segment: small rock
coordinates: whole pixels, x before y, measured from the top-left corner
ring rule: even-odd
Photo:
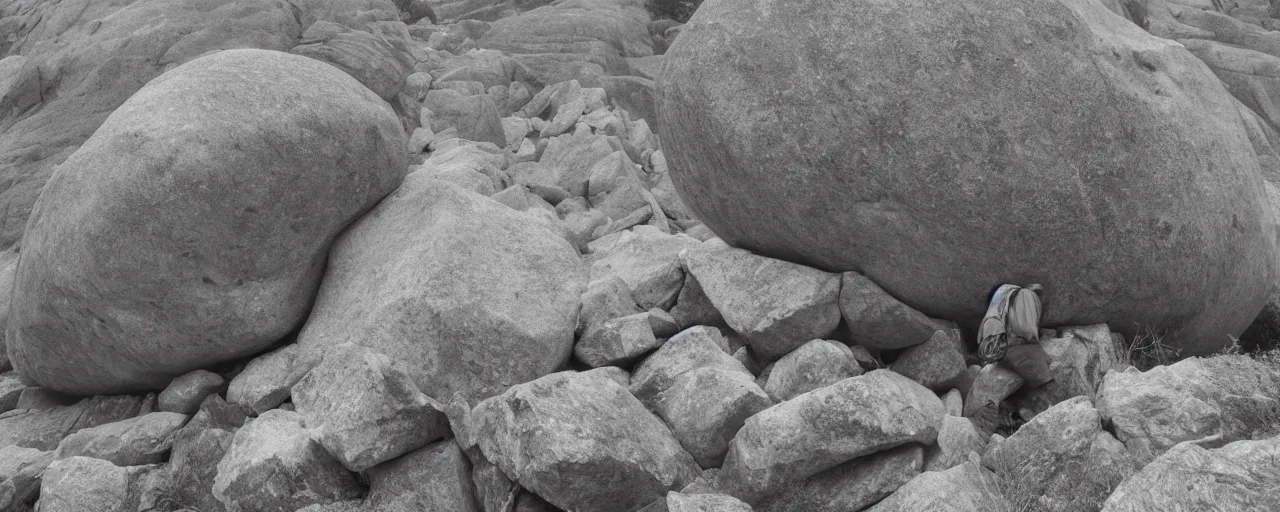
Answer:
[[[160,394],[157,399],[158,409],[163,412],[172,412],[187,415],[195,413],[206,397],[217,392],[225,382],[221,376],[205,370],[195,370],[174,379]]]
[[[639,400],[652,408],[656,405],[658,395],[672,386],[676,379],[681,374],[696,368],[709,367],[750,374],[742,364],[727,353],[728,343],[718,329],[712,327],[700,326],[688,329],[672,337],[655,352],[637,365],[632,375],[629,390]]]
[[[560,105],[554,117],[540,131],[539,136],[544,138],[557,136],[563,134],[576,124],[586,108],[586,106],[582,99],[578,99],[571,102]]]
[[[670,427],[676,438],[703,468],[719,467],[722,463],[730,441],[748,418],[772,406],[773,402],[765,392],[758,387],[749,373],[712,367],[702,367],[690,370],[677,376],[669,388],[659,394],[657,400],[657,413]]]
[[[767,498],[754,506],[756,512],[842,512],[862,510],[884,498],[921,473],[923,464],[923,450],[921,445],[912,443],[855,459],[814,475],[801,482],[790,485],[784,491]]]
[[[476,500],[474,486],[471,477],[471,465],[456,443],[450,440],[443,440],[429,445],[382,464],[370,468],[367,473],[370,489],[366,503],[371,511],[429,511],[478,512],[482,510]]]
[[[647,312],[650,325],[655,336],[662,338],[667,338],[678,333],[681,329],[670,313],[658,308],[652,308]]]
[[[682,488],[696,477],[699,470],[692,457],[682,449],[667,427],[621,386],[598,370],[586,372],[560,372],[518,385],[477,405],[471,414],[480,448],[488,459],[527,488],[557,507],[568,510],[599,511],[634,510],[661,497],[669,490]]]
[[[789,483],[799,481],[853,459],[910,442],[930,444],[936,439],[944,414],[941,402],[932,392],[905,377],[886,370],[878,370],[824,387],[779,404],[749,418],[732,442],[724,464],[724,474],[740,482],[745,496],[737,496],[752,501],[751,495],[768,495],[781,489]]]
[[[601,210],[612,219],[621,219],[636,209],[649,204],[644,195],[644,188],[636,174],[636,167],[624,152],[617,151],[603,158],[592,166],[588,186],[588,197],[592,208]]]
[[[237,430],[230,448],[218,464],[218,470],[213,489],[214,496],[231,512],[281,510],[296,510],[305,506],[354,499],[363,493],[355,474],[348,472],[341,463],[316,442],[304,426],[302,416],[293,412],[271,410]]]
[[[667,512],[752,512],[752,506],[730,496],[715,494],[684,494],[670,490],[666,497]]]
[[[1155,512],[1180,510],[1195,511],[1237,511],[1262,512],[1280,510],[1280,475],[1276,461],[1280,459],[1280,436],[1263,440],[1234,442],[1217,449],[1208,449],[1191,442],[1184,442],[1173,447],[1119,485],[1108,497],[1101,512]]]
[[[433,78],[429,73],[423,72],[415,72],[410,74],[406,78],[404,91],[413,98],[419,101],[425,100],[427,93],[431,88]]]
[[[954,328],[954,324],[931,318],[895,299],[868,278],[856,272],[845,272],[842,276],[839,304],[840,310],[853,338],[859,345],[878,350],[900,349],[925,343],[939,330]]]
[[[851,356],[865,371],[871,371],[886,367],[877,358],[870,353],[868,349],[860,345],[850,346]]]
[[[963,408],[964,402],[962,393],[957,389],[952,389],[945,394],[942,398],[947,415],[963,417]]]
[[[99,396],[83,399],[73,405],[57,407],[46,411],[24,410],[15,410],[0,414],[0,446],[14,445],[48,451],[54,450],[63,438],[82,429],[137,417],[143,398],[130,395],[111,396]]]
[[[244,406],[259,414],[275,408],[288,399],[292,388],[306,373],[294,370],[295,359],[299,349],[298,344],[289,344],[255,358],[248,363],[244,370],[232,379],[227,390],[227,402]]]
[[[744,250],[731,248],[726,250],[704,251],[690,251],[683,256],[684,266],[730,327],[745,337],[755,354],[767,360],[777,359],[808,341],[828,335],[835,329],[841,317],[837,301],[840,290],[840,276],[796,264],[756,255]]]
[[[619,277],[610,275],[591,281],[581,297],[582,306],[579,315],[579,333],[584,332],[609,320],[643,312],[634,301],[629,285]]]
[[[641,310],[653,308],[670,309],[677,297],[685,280],[679,257],[681,250],[697,247],[702,243],[686,236],[665,234],[650,226],[640,226],[631,231],[625,231],[593,242],[591,281],[610,275],[616,275],[625,281],[631,289],[634,298]]]
[[[368,348],[349,343],[333,346],[325,351],[322,361],[293,388],[292,395],[298,410],[318,442],[352,471],[361,471],[421,447],[448,434],[448,423],[440,404],[421,392],[409,376],[393,366],[389,358]]]
[[[637,313],[606,321],[598,325],[590,327],[579,339],[574,347],[574,355],[582,362],[593,368],[611,365],[617,366],[629,363],[660,346],[662,342],[654,335],[648,313]]]
[[[924,343],[908,347],[889,368],[916,381],[930,389],[939,392],[956,387],[962,379],[967,366],[961,351],[962,343],[959,329],[938,330]]]
[[[165,462],[173,445],[175,433],[186,423],[188,415],[170,412],[156,412],[139,417],[83,429],[68,436],[60,442],[54,456],[59,459],[79,456],[85,456],[108,461],[119,466],[135,466]]]
[[[785,401],[812,390],[827,386],[851,377],[862,375],[863,371],[845,351],[840,350],[841,343],[823,340],[812,340],[779,359],[774,365],[764,389],[770,397],[777,401]]]
[[[964,417],[970,417],[981,408],[990,404],[999,404],[1023,386],[1024,380],[1011,370],[994,364],[988,364],[980,370],[964,402]]]
[[[924,471],[942,471],[952,468],[969,460],[969,453],[975,452],[981,455],[985,449],[988,439],[976,429],[970,420],[947,414],[943,419],[942,425],[934,445],[928,447],[925,452]]]
[[[875,506],[868,508],[867,512],[965,512],[1010,510],[1010,504],[999,493],[996,477],[973,462],[966,462],[947,470],[921,473]]]

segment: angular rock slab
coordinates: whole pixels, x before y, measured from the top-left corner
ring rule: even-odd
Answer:
[[[155,79],[115,110],[90,139],[51,176],[33,212],[15,279],[15,292],[25,299],[12,306],[6,341],[14,366],[35,384],[73,394],[94,395],[162,389],[175,377],[200,367],[248,356],[270,346],[296,327],[311,306],[332,237],[399,184],[405,172],[405,135],[393,111],[367,88],[333,67],[304,57],[263,50],[227,50],[200,57]]]
[[[717,251],[692,251],[683,257],[684,266],[730,327],[745,337],[755,353],[767,360],[777,359],[811,340],[824,337],[834,331],[840,320],[838,301],[840,290],[840,276],[788,262],[759,256],[737,248]]]
[[[960,385],[967,368],[962,350],[962,342],[960,332],[954,329],[937,331],[924,343],[907,348],[889,368],[907,377],[936,392],[942,392]]]
[[[751,375],[744,372],[711,367],[700,367],[683,373],[676,377],[671,386],[657,396],[657,414],[669,425],[676,438],[703,468],[717,467],[721,465],[731,440],[748,418],[774,405],[774,401],[757,385]]]
[[[976,429],[973,423],[968,419],[947,414],[944,418],[935,443],[925,450],[924,471],[944,471],[968,461],[970,453],[976,452],[980,457],[985,450],[988,439]]]
[[[1216,449],[1207,449],[1190,442],[1181,443],[1161,455],[1115,489],[1102,507],[1102,512],[1150,512],[1174,510],[1262,512],[1276,510],[1280,507],[1280,466],[1275,463],[1280,457],[1280,436],[1264,440],[1252,441],[1238,441]]]
[[[853,340],[862,346],[882,350],[893,350],[914,346],[929,341],[936,331],[951,327],[947,322],[931,318],[896,299],[867,277],[855,272],[844,272],[841,277],[841,286],[839,302],[841,314],[846,322]]]
[[[60,459],[78,456],[90,457],[109,461],[119,466],[138,466],[165,462],[172,447],[176,433],[188,421],[188,416],[171,412],[155,412],[138,417],[79,430],[63,439],[55,452],[55,458]]]
[[[29,448],[8,446],[0,448],[0,510],[20,510],[22,506],[31,504],[36,498],[41,484],[41,478],[45,468],[54,460],[53,453]]]
[[[591,259],[592,263],[591,274],[593,281],[612,275],[621,278],[631,288],[633,298],[642,310],[653,308],[669,309],[678,297],[685,280],[679,257],[681,250],[698,248],[702,243],[685,235],[670,235],[650,226],[642,226],[594,241]]]
[[[887,4],[826,0],[800,11],[773,9],[744,0],[722,0],[703,5],[669,50],[658,88],[664,147],[676,187],[698,218],[732,245],[833,271],[857,270],[926,315],[977,325],[992,287],[1013,275],[1045,285],[1045,324],[1114,322],[1112,327],[1130,335],[1141,326],[1168,331],[1166,342],[1191,354],[1214,352],[1245,329],[1275,283],[1276,237],[1256,157],[1230,94],[1215,75],[1182,45],[1149,34],[1097,2],[990,0],[939,7],[925,0]],[[831,98],[851,93],[863,100],[833,108]],[[851,80],[796,80],[808,76],[849,76]],[[1099,244],[1099,233],[1123,234]],[[915,63],[934,71],[917,77]],[[880,32],[890,19],[900,30]],[[808,25],[814,19],[825,20],[820,30]],[[1147,255],[1170,254],[1159,262]]]
[[[753,507],[758,512],[841,512],[862,510],[884,498],[921,473],[923,462],[921,445],[913,443],[855,459],[812,476],[802,482],[791,485],[786,490],[765,499]]]
[[[389,356],[393,365],[408,373],[422,392],[444,403],[461,391],[473,403],[549,373],[565,365],[572,349],[580,298],[587,284],[587,271],[575,250],[562,238],[532,218],[489,199],[413,173],[400,188],[338,239],[331,253],[328,270],[309,321],[298,336],[304,359],[313,365],[326,347],[352,341]]]
[[[848,349],[838,342],[823,340],[812,340],[786,355],[774,363],[764,389],[773,400],[784,401],[807,392],[856,376],[863,374],[863,370],[852,357]]]
[[[194,414],[206,397],[218,391],[226,381],[220,376],[206,370],[195,370],[173,380],[159,395],[157,399],[157,408],[163,412],[171,412],[186,415]]]
[[[289,399],[292,388],[307,372],[294,370],[295,361],[300,349],[298,344],[292,343],[273,351],[259,356],[249,362],[241,372],[232,379],[228,387],[226,402],[244,406],[259,414],[275,408]]]
[[[704,326],[699,326],[687,329],[669,339],[661,348],[638,364],[631,376],[629,387],[629,391],[642,402],[653,408],[659,394],[671,387],[680,375],[697,368],[706,367],[716,368],[751,375],[741,362],[729,355],[727,341],[717,328]]]
[[[226,509],[214,496],[212,491],[217,474],[217,465],[209,461],[220,461],[232,444],[235,431],[247,421],[246,410],[236,405],[228,404],[217,395],[212,395],[201,404],[201,408],[175,436],[169,466],[174,489],[181,504],[203,512],[221,512]]]
[[[964,417],[970,417],[989,404],[997,406],[1024,385],[1025,381],[1013,371],[996,364],[988,364],[979,371],[964,401]]]
[[[932,392],[907,378],[887,370],[877,370],[858,377],[853,377],[784,402],[749,418],[732,442],[723,467],[725,476],[740,481],[748,499],[754,495],[767,495],[795,482],[856,458],[907,443],[932,444],[936,438],[945,413],[941,402]]]
[[[296,408],[317,441],[352,471],[358,472],[409,452],[448,435],[448,422],[439,403],[419,391],[408,375],[394,368],[386,356],[359,345],[345,343],[328,349],[319,365],[314,368],[293,388],[292,395]]]
[[[471,479],[472,468],[471,464],[456,443],[449,439],[426,446],[380,465],[370,468],[367,475],[370,483],[370,490],[366,503],[370,510],[403,511],[421,510],[432,511],[478,512],[482,510],[476,499],[474,485]]]
[[[587,372],[559,372],[512,388],[477,405],[470,416],[484,456],[521,485],[562,509],[587,511],[634,510],[662,497],[667,491],[682,488],[697,476],[699,469],[692,457],[681,447],[668,428],[623,387],[599,369]]]
[[[97,512],[130,512],[138,510],[156,510],[164,490],[166,478],[164,468],[158,465],[123,467],[117,466],[107,461],[88,457],[73,457],[54,461],[47,467],[41,481],[40,498],[35,509],[45,512],[78,512],[91,510]]]
[[[212,492],[229,512],[279,510],[295,510],[309,505],[329,503],[356,498],[363,493],[355,474],[347,470],[315,440],[304,426],[302,416],[290,411],[272,410],[263,414],[237,431],[229,448],[219,464]]]
[[[925,472],[914,478],[882,501],[866,511],[871,512],[915,512],[919,511],[962,512],[1008,510],[1010,506],[1004,497],[1000,495],[995,476],[971,461],[941,472]]]

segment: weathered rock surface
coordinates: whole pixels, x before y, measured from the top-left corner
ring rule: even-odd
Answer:
[[[1097,2],[984,0],[980,3],[855,3],[827,0],[796,10],[739,0],[705,2],[668,52],[658,87],[664,148],[677,189],[699,219],[733,246],[831,271],[857,270],[906,304],[930,316],[976,326],[993,286],[1012,277],[1044,285],[1045,325],[1084,325],[1102,322],[1130,335],[1141,325],[1167,331],[1165,341],[1191,355],[1215,351],[1244,329],[1265,301],[1275,281],[1276,239],[1257,161],[1231,97],[1213,73],[1180,44],[1150,35]],[[861,100],[833,107],[835,97],[855,97]],[[1096,243],[1101,232],[1113,243]]]
[[[740,482],[749,500],[751,494],[767,495],[780,489],[790,482],[796,482],[856,458],[911,442],[930,444],[936,439],[944,414],[941,402],[933,393],[907,378],[886,370],[879,370],[845,380],[781,403],[749,418],[732,442],[724,464],[724,474]]]
[[[887,498],[867,510],[869,512],[913,512],[917,511],[962,512],[996,510],[1006,510],[1011,506],[999,493],[995,476],[971,461],[940,472],[924,472],[909,481]]]
[[[375,33],[363,30],[354,30],[336,23],[322,21],[306,29],[300,45],[292,49],[292,53],[305,56],[331,65],[350,75],[386,101],[394,103],[413,67],[414,58],[374,27],[370,27]],[[319,24],[327,24],[333,30],[319,30]],[[406,31],[402,36],[408,38]]]
[[[979,371],[964,401],[964,417],[971,417],[979,410],[992,404],[996,406],[1022,387],[1025,381],[1017,373],[996,364],[988,364]]]
[[[753,376],[745,372],[712,367],[701,367],[679,374],[669,387],[657,396],[657,413],[670,427],[675,437],[703,468],[717,467],[721,465],[731,440],[748,418],[772,406],[774,402],[755,382]]]
[[[785,401],[804,393],[862,374],[863,370],[853,359],[848,349],[838,342],[823,340],[811,340],[775,362],[764,390],[772,398],[779,401]]]
[[[1189,442],[1182,443],[1169,450],[1117,487],[1104,504],[1102,512],[1150,512],[1173,510],[1264,512],[1280,508],[1280,467],[1275,462],[1280,455],[1280,436],[1265,440],[1251,441],[1238,441],[1216,449],[1208,449]]]
[[[573,133],[559,136],[549,139],[539,161],[551,174],[554,179],[553,184],[574,196],[587,196],[592,169],[596,163],[618,149],[608,136]]]
[[[167,477],[161,465],[121,467],[100,459],[85,457],[72,457],[52,462],[45,471],[42,478],[39,501],[35,509],[44,512],[77,512],[91,510],[101,512],[129,512],[139,510],[156,510],[163,498],[162,493],[166,491]]]
[[[22,510],[22,506],[32,503],[36,498],[40,488],[42,475],[45,469],[54,459],[51,452],[13,446],[0,447],[0,510]]]
[[[142,397],[126,396],[100,396],[84,399],[73,405],[56,407],[47,411],[15,410],[0,414],[0,447],[14,445],[48,451],[54,450],[63,438],[82,429],[124,420],[138,415],[142,404]]]
[[[971,451],[982,456],[987,444],[987,439],[985,435],[977,430],[972,422],[968,419],[947,414],[944,417],[935,443],[927,448],[924,455],[924,471],[944,471],[968,461]]]
[[[263,414],[237,431],[230,447],[219,464],[212,494],[231,512],[279,510],[295,510],[309,505],[335,502],[360,497],[362,490],[354,474],[349,472],[315,440],[304,426],[302,416],[293,412],[273,410]]]
[[[617,276],[627,283],[638,306],[643,310],[656,307],[668,310],[678,297],[685,278],[679,255],[682,250],[697,248],[702,243],[685,235],[670,235],[650,226],[643,226],[599,239],[593,245],[591,277],[592,281],[611,275]]]
[[[1121,446],[1111,434],[1102,430],[1101,418],[1087,397],[1076,397],[1060,403],[1038,415],[1007,438],[992,446],[983,455],[982,464],[1004,479],[1016,479],[1019,492],[1035,498],[1037,508],[1053,511],[1097,510],[1098,505],[1096,496],[1105,495],[1117,484],[1133,472],[1132,462],[1121,447],[1118,454],[1110,449]]]
[[[560,372],[520,385],[476,405],[471,416],[483,454],[505,473],[555,506],[567,510],[598,511],[635,510],[661,497],[668,491],[682,488],[697,476],[698,466],[662,422],[647,411],[642,404],[601,369],[587,372]]]
[[[345,343],[326,349],[320,364],[311,370],[292,390],[293,401],[315,439],[349,469],[358,472],[409,452],[448,435],[449,425],[439,403],[422,393],[407,374],[393,367],[389,357],[359,345]]]
[[[715,494],[684,494],[670,490],[666,497],[667,512],[749,512],[753,510],[751,506],[737,499],[730,496]]]
[[[812,476],[802,482],[790,484],[786,490],[755,504],[754,509],[758,512],[841,512],[862,510],[889,495],[920,473],[922,469],[922,446],[913,443],[855,459]]]
[[[189,415],[195,413],[206,397],[217,392],[226,381],[220,376],[206,370],[195,370],[173,380],[159,395],[157,399],[157,406],[160,411]]]
[[[285,401],[289,399],[292,387],[305,375],[305,371],[295,371],[295,362],[299,349],[299,345],[291,343],[273,351],[259,356],[249,362],[241,372],[230,381],[227,392],[227,402],[244,406],[259,414],[275,408]]]
[[[709,300],[723,316],[728,325],[744,337],[758,356],[771,360],[783,356],[807,342],[830,334],[840,322],[840,312],[837,301],[840,290],[840,276],[796,264],[756,255],[740,249],[691,251],[681,258],[685,267]]]
[[[217,465],[210,461],[220,461],[232,444],[235,431],[245,423],[247,410],[240,406],[226,403],[219,395],[210,395],[201,405],[200,409],[174,437],[172,453],[169,459],[169,467],[176,496],[181,504],[203,512],[221,512],[226,509],[216,498],[212,491],[217,473]]]
[[[317,288],[329,240],[401,181],[405,163],[403,130],[386,104],[353,79],[327,65],[299,56],[259,50],[229,50],[203,57],[152,81],[113,113],[89,141],[61,165],[44,189],[25,238],[13,292],[26,298],[11,308],[7,344],[15,368],[40,386],[75,394],[98,394],[163,388],[173,378],[196,368],[252,354],[271,345],[301,321]]]
[[[455,442],[449,440],[431,444],[380,465],[370,468],[368,472],[370,491],[366,503],[370,510],[387,511],[437,510],[441,511],[478,512],[482,510],[476,500],[474,486],[471,477],[471,464]]]
[[[859,345],[880,350],[901,349],[925,343],[939,330],[951,327],[947,322],[931,318],[894,298],[865,276],[855,272],[844,272],[841,277],[839,304],[840,310],[848,326],[851,336]]]
[[[424,105],[432,111],[431,128],[437,134],[451,128],[456,128],[458,138],[481,142],[491,142],[503,148],[506,144],[505,133],[502,128],[500,112],[497,107],[487,95],[468,96],[452,90],[444,89],[428,91]]]
[[[962,351],[963,347],[960,332],[954,329],[937,330],[925,343],[907,348],[889,368],[907,377],[936,392],[941,392],[959,386],[964,377],[967,366]]]
[[[1117,348],[1107,324],[1061,329],[1062,335],[1040,340],[1040,344],[1049,358],[1049,369],[1054,380],[1028,392],[1026,397],[1022,397],[1024,411],[1029,408],[1034,412],[1070,398],[1078,396],[1094,396],[1108,370],[1122,370],[1118,357]]]
[[[186,422],[189,416],[171,412],[156,412],[134,418],[83,429],[68,436],[60,442],[54,455],[58,459],[81,456],[105,460],[120,466],[137,466],[165,462],[172,447],[176,433]]]
[[[1258,418],[1275,417],[1275,411],[1280,411],[1280,371],[1246,356],[1220,356],[1211,358],[1191,358],[1144,372],[1133,370],[1107,372],[1097,396],[1097,409],[1103,419],[1113,425],[1116,437],[1145,462],[1183,441],[1193,441],[1216,435],[1219,443],[1247,439],[1266,426],[1259,424]]]
[[[728,354],[728,342],[716,327],[699,326],[685,330],[670,338],[661,348],[638,364],[631,376],[629,390],[634,396],[651,408],[656,405],[658,395],[671,387],[680,375],[693,369],[707,367],[739,372],[750,375],[747,369],[737,360]]]
[[[575,2],[561,3],[530,11],[523,14],[495,21],[477,43],[480,47],[505,51],[529,68],[531,75],[546,85],[576,78],[612,74],[626,74],[629,70],[624,57],[640,57],[652,54],[652,41],[646,28],[650,18],[642,2],[635,0],[584,0]]]
[[[574,354],[579,360],[592,367],[624,364],[630,362],[660,346],[661,342],[655,335],[651,326],[648,313],[637,313],[607,321],[588,330],[575,345]]]
[[[315,308],[298,338],[307,359],[314,362],[325,347],[352,341],[390,356],[393,365],[408,373],[422,392],[442,402],[460,391],[473,403],[514,385],[553,372],[567,362],[572,348],[580,297],[586,286],[587,273],[575,250],[563,239],[532,218],[486,198],[416,174],[335,242]]]

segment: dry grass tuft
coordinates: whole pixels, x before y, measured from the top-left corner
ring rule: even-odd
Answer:
[[[1170,364],[1178,360],[1179,350],[1165,344],[1163,334],[1146,326],[1133,339],[1117,346],[1116,351],[1120,370],[1128,366],[1133,366],[1144,372],[1156,367]]]

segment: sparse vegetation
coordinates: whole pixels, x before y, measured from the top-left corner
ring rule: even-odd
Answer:
[[[1165,344],[1163,333],[1147,327],[1139,331],[1131,340],[1117,346],[1116,350],[1119,368],[1122,369],[1128,366],[1133,366],[1144,372],[1159,366],[1170,364],[1178,359],[1179,350]]]
[[[1131,472],[1124,468],[1111,464],[1105,464],[1094,467],[1079,461],[1066,463],[1056,475],[1047,475],[1036,472],[1031,466],[1031,461],[1026,461],[1015,468],[993,468],[997,478],[997,491],[1007,501],[1007,508],[999,512],[1033,512],[1067,510],[1082,512],[1095,512],[1101,509],[1103,504],[1110,495]],[[1047,484],[1043,481],[1048,478],[1053,479]],[[1070,490],[1060,488],[1069,486]]]

